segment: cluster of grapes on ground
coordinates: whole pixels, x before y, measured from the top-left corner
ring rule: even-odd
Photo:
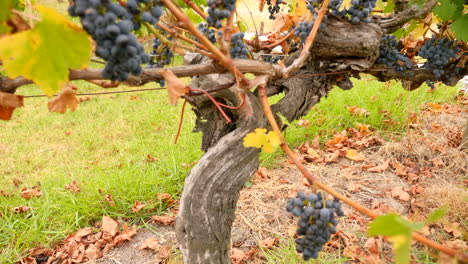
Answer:
[[[336,227],[338,224],[337,217],[344,215],[339,199],[327,200],[324,193],[320,192],[308,195],[302,192],[298,192],[297,197],[289,199],[286,207],[287,211],[299,218],[297,223],[298,227],[296,234],[300,237],[295,240],[296,244],[296,252],[301,253],[305,261],[314,258],[318,258],[318,254],[322,250],[324,245],[328,242],[333,234],[337,231]]]
[[[111,80],[124,81],[128,79],[129,74],[140,75],[142,72],[141,64],[145,64],[149,62],[149,57],[144,51],[143,47],[132,33],[132,31],[140,29],[142,22],[156,25],[163,13],[160,1],[136,0],[128,0],[124,6],[108,0],[75,0],[69,7],[68,11],[71,16],[79,17],[84,28],[92,37],[96,43],[96,54],[107,62],[103,72],[104,77]]]

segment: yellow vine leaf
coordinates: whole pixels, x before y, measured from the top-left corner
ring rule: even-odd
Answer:
[[[37,23],[34,28],[4,37],[0,39],[0,58],[3,62],[4,69],[10,78],[15,78],[21,76],[31,80],[38,85],[40,89],[50,96],[56,92],[67,82],[70,69],[78,69],[86,67],[91,57],[91,43],[88,35],[83,29],[72,23],[65,17],[54,10],[44,6],[38,5],[34,8],[41,14],[42,20]]]
[[[254,132],[247,134],[244,138],[244,147],[247,147],[262,148],[262,151],[270,153],[271,152],[273,152],[274,148],[275,147],[280,145],[280,140],[278,135],[273,131],[267,132],[266,134],[267,130],[263,128],[257,128]]]

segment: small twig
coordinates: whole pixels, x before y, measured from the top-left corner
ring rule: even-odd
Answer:
[[[204,19],[206,20],[207,16],[197,5],[190,0],[183,0],[185,4],[186,3],[189,6],[198,14]]]
[[[252,20],[252,23],[254,27],[257,37],[259,33],[257,29],[255,20],[253,16],[253,14],[248,6],[245,2],[244,0],[242,0],[242,1],[249,13]],[[241,18],[242,20],[242,17]]]
[[[181,34],[180,34],[176,31],[171,29],[163,24],[164,23],[159,22],[158,25],[159,27],[168,33],[172,35],[176,38],[179,38],[194,45],[200,49],[202,50],[206,50],[206,48],[202,45],[194,40],[187,37]]]
[[[204,93],[213,103],[218,109],[221,114],[226,121],[227,124],[231,122],[232,121],[226,114],[223,110],[220,105],[209,93],[202,89],[196,89],[190,88],[190,92],[192,91]]]
[[[185,105],[186,107],[187,100],[184,100],[181,111],[181,113],[178,128],[174,141],[174,144],[177,144],[181,131],[184,117]]]
[[[288,39],[294,34],[295,30],[294,29],[290,31],[286,36],[274,43],[260,47],[263,49],[271,49],[279,45]]]
[[[322,183],[306,169],[303,165],[297,158],[293,151],[289,147],[280,130],[269,105],[265,83],[258,86],[258,94],[265,114],[273,130],[278,134],[281,143],[280,146],[282,149],[294,163],[300,171],[306,178],[310,184],[321,189],[354,208],[354,209],[367,216],[373,219],[377,218],[380,215],[366,208],[365,207],[341,194],[330,187]],[[464,262],[468,256],[460,252],[442,245],[423,236],[413,232],[412,237],[415,240],[436,250],[446,254],[452,257],[461,259]]]

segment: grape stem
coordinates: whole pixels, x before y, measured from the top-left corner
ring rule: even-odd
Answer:
[[[202,33],[198,31],[185,14],[170,0],[162,0],[162,2],[175,17],[179,20],[183,27],[184,27],[204,45],[214,56],[218,60],[220,64],[233,73],[234,77],[239,81],[241,88],[250,89],[249,82],[242,73],[236,68],[231,59],[227,57],[208,40]]]
[[[162,23],[160,22],[156,25],[162,29],[176,38],[179,38],[189,43],[194,45],[198,48],[206,51],[205,47],[199,43],[194,40],[187,37],[181,34],[180,34],[176,31],[171,29]],[[211,56],[212,58],[212,55]]]
[[[264,113],[272,128],[277,134],[280,139],[280,147],[294,163],[302,174],[303,174],[311,185],[321,189],[354,208],[361,213],[373,219],[377,218],[380,215],[341,194],[332,188],[322,183],[305,168],[301,162],[297,159],[296,155],[289,147],[275,119],[269,104],[268,99],[266,86],[266,82],[265,82],[257,86],[259,98],[263,108]],[[412,238],[417,241],[436,250],[444,253],[452,257],[457,258],[463,262],[463,263],[468,260],[468,256],[458,251],[440,244],[416,233],[412,233]]]
[[[309,56],[310,52],[310,50],[313,44],[320,25],[323,19],[323,18],[328,10],[328,7],[330,0],[324,0],[320,9],[318,13],[317,19],[316,19],[312,29],[307,38],[304,45],[302,50],[298,58],[294,60],[294,62],[284,70],[284,75],[286,76],[302,67],[306,61]]]

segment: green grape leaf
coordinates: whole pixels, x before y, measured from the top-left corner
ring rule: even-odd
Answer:
[[[389,13],[393,12],[393,11],[395,7],[395,5],[394,0],[390,0],[388,1],[387,2],[385,8],[383,10],[384,13]]]
[[[465,14],[461,17],[460,17],[454,22],[450,25],[450,29],[455,33],[456,37],[456,39],[464,41],[468,41],[468,29],[467,31],[468,25],[468,14]]]
[[[241,33],[242,32],[247,32],[247,28],[246,24],[242,21],[241,22],[240,20],[236,22],[238,27]]]
[[[441,208],[440,208],[431,213],[428,217],[427,220],[428,223],[433,223],[438,221],[442,219],[446,214],[448,209],[446,208],[448,207],[443,207]]]
[[[461,11],[458,7],[457,3],[451,0],[438,0],[439,4],[433,9],[433,13],[443,20],[444,21],[452,20],[455,19],[461,15]]]
[[[89,37],[83,29],[73,24],[65,17],[50,8],[38,5],[34,8],[42,15],[42,20],[36,24],[33,29],[4,37],[0,39],[0,59],[3,60],[5,70],[10,78],[22,76],[31,80],[39,86],[47,95],[51,95],[58,91],[68,79],[69,69],[78,69],[86,67],[91,57],[91,45]]]
[[[404,264],[409,263],[410,257],[410,251],[412,232],[419,229],[423,227],[424,223],[413,223],[408,221],[404,219],[400,216],[396,214],[386,214],[388,215],[379,216],[371,223],[369,225],[368,236],[375,236],[379,235],[386,236],[392,242],[394,249],[396,261],[397,264]]]
[[[10,31],[10,28],[6,23],[11,13],[11,10],[12,4],[11,0],[3,0],[1,1],[0,2],[0,34],[7,33]]]
[[[188,7],[190,8],[184,8],[183,11],[187,16],[192,23],[197,24],[205,21],[204,20],[200,15],[198,15],[192,8]]]

